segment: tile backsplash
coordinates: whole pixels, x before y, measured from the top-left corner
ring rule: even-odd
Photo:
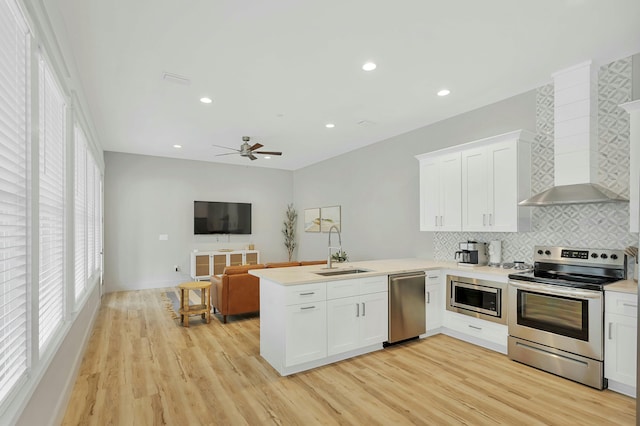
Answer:
[[[533,208],[532,227],[531,232],[508,233],[436,232],[434,238],[434,257],[439,260],[452,260],[459,242],[469,240],[483,241],[502,240],[502,262],[517,260],[532,263],[534,245],[563,245],[581,247],[621,249],[638,243],[638,234],[629,233],[629,203],[569,205]],[[632,99],[632,61],[630,57],[600,67],[598,75],[598,131],[599,143],[598,163],[600,184],[627,198],[629,194],[629,116],[619,105]],[[548,84],[537,89],[536,104],[536,137],[532,147],[532,194],[539,193],[553,186],[554,180],[554,93],[553,84]]]

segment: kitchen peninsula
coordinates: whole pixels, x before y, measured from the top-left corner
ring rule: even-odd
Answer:
[[[441,327],[445,301],[444,283],[447,273],[474,278],[506,283],[510,270],[500,268],[459,266],[454,262],[431,261],[423,259],[411,258],[354,262],[341,264],[338,268],[329,270],[318,265],[287,268],[250,270],[250,274],[260,277],[260,354],[282,375],[288,375],[381,349],[387,340],[388,326],[388,275],[419,271],[427,271],[427,291],[433,287],[433,297],[428,298],[436,318],[430,325],[430,306],[427,311],[427,335],[436,334]],[[450,335],[479,344],[489,339],[484,346],[506,353],[506,326],[499,324],[488,324],[484,328],[471,323],[475,318],[465,318],[457,322],[459,330],[475,330],[479,336],[467,336],[453,328]],[[458,314],[446,312],[457,318]],[[491,344],[492,338],[497,344]]]

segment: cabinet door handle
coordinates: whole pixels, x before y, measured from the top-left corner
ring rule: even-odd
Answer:
[[[365,304],[363,301],[362,306],[362,316],[364,317],[366,315],[365,308]]]
[[[608,327],[609,340],[612,340],[613,338],[612,333],[612,329],[613,323],[611,322],[609,322]]]
[[[486,226],[486,214],[483,214],[483,226]]]
[[[357,315],[355,316],[359,317],[360,316],[359,303],[356,303],[357,311]]]
[[[471,325],[469,325],[467,326],[473,329],[481,331],[483,329],[480,327],[475,326]]]
[[[434,217],[435,221],[435,225],[437,228],[438,224],[438,217],[437,215]]]
[[[489,226],[492,226],[492,213],[489,213]]]
[[[314,292],[308,292],[304,293],[300,293],[300,296],[312,295],[316,293]]]
[[[636,308],[637,308],[637,304],[627,303],[623,303],[623,306],[627,307]]]
[[[315,309],[315,306],[308,306],[304,307],[301,307],[300,310],[304,310]]]
[[[430,292],[427,292],[427,304],[430,304]]]

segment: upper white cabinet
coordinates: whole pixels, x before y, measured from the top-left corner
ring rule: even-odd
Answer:
[[[524,130],[521,130],[460,145],[431,153],[420,155],[416,157],[420,162],[420,187],[421,231],[456,231],[513,232],[531,230],[531,208],[518,206],[518,202],[530,196],[531,166],[531,144],[535,135]]]
[[[459,152],[432,156],[428,155],[420,158],[420,231],[461,231],[461,176],[460,171],[461,157]]]
[[[629,197],[630,223],[630,232],[639,232],[640,214],[639,207],[640,209],[640,100],[638,100],[621,105],[630,115],[630,193]]]
[[[531,208],[518,206],[518,202],[530,196],[530,180],[531,142],[519,134],[511,134],[485,140],[479,147],[462,150],[462,231],[514,232],[530,230],[531,218]],[[494,143],[493,139],[503,139]]]

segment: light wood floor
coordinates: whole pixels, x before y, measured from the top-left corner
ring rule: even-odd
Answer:
[[[635,400],[610,391],[598,391],[511,361],[506,356],[442,335],[394,347],[288,377],[280,377],[259,355],[259,319],[254,317],[234,319],[224,326],[216,317],[208,325],[193,316],[190,329],[181,327],[165,308],[161,290],[113,293],[105,296],[63,423],[67,425],[195,425],[214,424],[218,425],[409,424],[443,425],[447,424],[570,425],[634,425]]]

